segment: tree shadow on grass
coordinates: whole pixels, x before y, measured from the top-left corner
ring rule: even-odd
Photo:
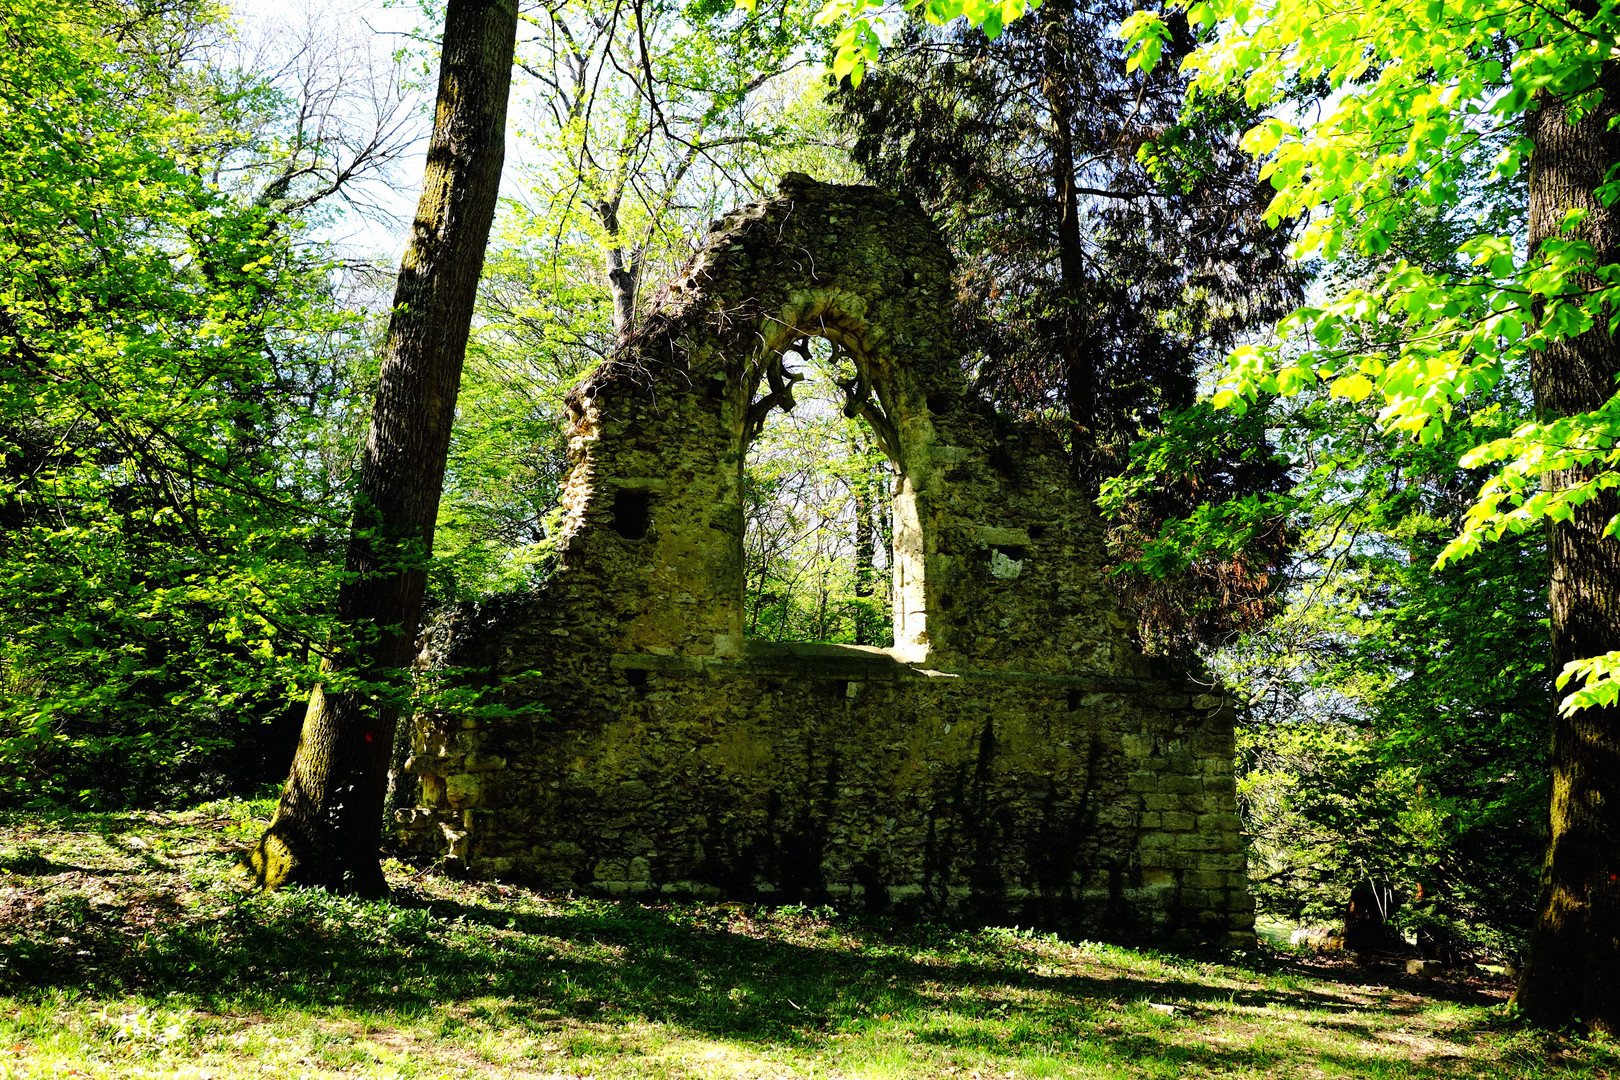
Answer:
[[[1375,1050],[1385,1045],[1355,1015],[1369,1008],[1329,989],[1202,978],[1194,966],[1170,957],[1151,975],[1099,958],[1095,973],[1053,974],[1030,970],[1031,957],[1012,944],[940,928],[804,921],[799,932],[779,915],[765,926],[725,909],[582,902],[554,914],[511,910],[476,901],[416,900],[374,904],[291,890],[274,896],[241,895],[202,917],[135,918],[138,900],[116,909],[67,904],[58,923],[38,922],[30,932],[0,941],[0,981],[99,992],[181,993],[220,1013],[342,1006],[404,1022],[451,1005],[500,1009],[507,1022],[544,1030],[572,1020],[667,1023],[715,1039],[802,1044],[872,1033],[908,1023],[921,1047],[1017,1055],[1054,1054],[1156,1064],[1166,1069],[1264,1070],[1285,1059],[1284,1050],[1213,1043],[1199,1032],[1229,1005],[1315,1014],[1310,1022]],[[1121,1014],[1149,1000],[1176,1006],[1162,1036],[1120,1025]],[[1418,1012],[1425,1002],[1416,998],[1372,1006],[1385,1014]]]
[[[0,854],[0,874],[34,877],[47,877],[65,873],[72,873],[108,877],[126,872],[96,867],[87,867],[72,863],[57,861],[35,850],[22,851]]]

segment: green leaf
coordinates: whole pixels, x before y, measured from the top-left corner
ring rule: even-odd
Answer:
[[[1332,382],[1330,390],[1333,397],[1342,397],[1354,402],[1363,401],[1375,388],[1371,380],[1358,372],[1338,378]]]

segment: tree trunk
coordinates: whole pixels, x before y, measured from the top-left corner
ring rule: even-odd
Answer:
[[[1542,890],[1527,965],[1513,1002],[1538,1025],[1559,1026],[1579,1022],[1593,1030],[1620,1032],[1620,752],[1620,708],[1587,708],[1568,717],[1554,716],[1551,752],[1553,776],[1549,844],[1542,874]],[[1620,115],[1620,65],[1608,63],[1600,75],[1603,103],[1573,124],[1562,101],[1548,98],[1527,120],[1533,147],[1529,178],[1530,248],[1557,234],[1569,208],[1583,208],[1590,214],[1573,235],[1594,245],[1598,267],[1620,263],[1620,206],[1604,207],[1593,193],[1620,158],[1620,132],[1610,129]],[[1573,520],[1549,525],[1552,670],[1558,673],[1567,662],[1620,649],[1620,540],[1601,535],[1620,504],[1613,490],[1577,509]],[[1616,392],[1620,352],[1604,311],[1590,331],[1533,355],[1531,374],[1538,412],[1544,421],[1598,409]],[[1543,474],[1545,490],[1565,488],[1592,474],[1588,469]]]
[[[605,246],[606,274],[613,306],[613,328],[616,339],[625,336],[634,325],[640,267],[639,258],[632,253],[627,258],[621,226],[618,217],[619,199],[601,201],[597,209],[605,234]]]
[[[408,670],[413,654],[467,339],[502,169],[506,112],[517,23],[517,0],[448,0],[436,116],[413,234],[401,266],[379,385],[359,477],[344,583],[339,594],[339,635],[326,666],[328,680],[312,692],[297,753],[274,819],[251,856],[256,878],[266,889],[298,883],[374,896],[387,893],[378,858],[388,763],[400,709],[408,696]]]
[[[1098,483],[1096,452],[1097,374],[1086,328],[1084,255],[1079,218],[1080,210],[1074,154],[1074,115],[1073,80],[1066,60],[1071,4],[1055,0],[1042,6],[1045,67],[1041,90],[1049,110],[1052,129],[1049,133],[1053,189],[1060,209],[1057,243],[1060,280],[1058,319],[1067,411],[1071,429],[1071,464],[1074,474],[1095,496]]]
[[[873,645],[874,634],[872,602],[875,590],[876,506],[871,475],[865,467],[858,467],[852,478],[855,525],[854,547],[855,645]],[[860,448],[856,441],[850,441],[851,454],[859,455]]]

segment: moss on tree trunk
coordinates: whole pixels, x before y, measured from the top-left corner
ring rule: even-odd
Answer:
[[[311,694],[300,743],[274,819],[251,856],[256,878],[266,889],[300,883],[373,896],[387,892],[378,861],[388,762],[412,658],[465,351],[501,174],[517,17],[516,0],[449,0],[443,37],[437,109],[420,202],[400,271],[385,354],[361,468],[344,584],[339,597],[340,640],[328,665],[331,678]]]
[[[1550,837],[1528,963],[1514,1001],[1534,1022],[1558,1027],[1577,1021],[1594,1030],[1620,1031],[1620,755],[1620,708],[1589,708],[1553,721]],[[1558,234],[1569,209],[1587,210],[1587,219],[1564,236],[1593,244],[1598,267],[1620,263],[1620,206],[1606,207],[1594,194],[1620,159],[1620,132],[1610,129],[1620,118],[1620,65],[1608,63],[1599,78],[1602,104],[1572,118],[1566,101],[1549,98],[1529,117],[1528,132],[1534,146],[1529,180],[1531,248]],[[1567,662],[1620,649],[1620,540],[1602,535],[1620,503],[1612,490],[1579,508],[1572,519],[1549,525],[1552,670],[1559,671]],[[1537,409],[1546,420],[1599,409],[1619,388],[1620,347],[1602,320],[1585,334],[1551,345],[1531,363]],[[1570,487],[1591,473],[1572,470],[1543,474],[1547,491]]]

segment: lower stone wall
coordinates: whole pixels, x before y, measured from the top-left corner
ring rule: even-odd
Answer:
[[[1091,936],[1244,946],[1253,943],[1253,917],[1235,802],[1230,705],[1196,684],[1142,679],[922,670],[875,649],[825,645],[751,646],[741,659],[619,654],[535,689],[549,716],[491,721],[418,716],[407,771],[421,778],[420,806],[399,813],[401,843],[418,853],[444,855],[476,875],[524,879],[545,887],[636,897],[693,897],[838,904],[914,918],[947,918],[1042,927]]]

